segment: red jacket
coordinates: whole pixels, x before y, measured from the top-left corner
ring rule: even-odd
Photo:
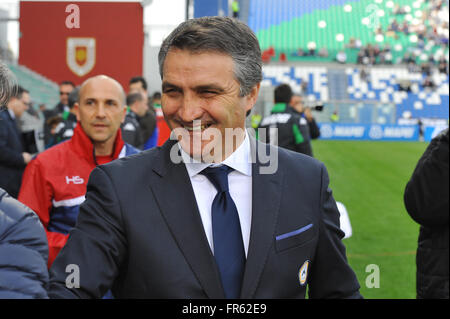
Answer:
[[[75,128],[73,137],[69,140],[56,145],[41,153],[28,164],[24,173],[21,187],[18,199],[37,213],[46,231],[49,247],[48,267],[50,267],[59,252],[67,240],[69,231],[74,227],[78,216],[79,205],[84,201],[88,179],[91,172],[97,165],[112,160],[94,156],[94,146],[79,124]],[[125,143],[122,139],[120,130],[118,130],[111,159],[115,159],[139,152],[135,148]]]
[[[170,138],[171,130],[166,122],[164,118],[164,115],[162,109],[159,105],[156,105],[155,108],[157,122],[158,134],[157,146],[161,146]]]

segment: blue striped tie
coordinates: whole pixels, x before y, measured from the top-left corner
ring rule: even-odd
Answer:
[[[215,187],[218,192],[213,201],[212,206],[212,223],[214,250],[214,254],[219,270],[226,298],[233,299],[239,298],[244,271],[245,263],[245,254],[238,212],[234,202],[230,195],[228,185],[228,175],[233,169],[226,166],[221,166],[214,168],[206,168],[200,173],[207,177]]]

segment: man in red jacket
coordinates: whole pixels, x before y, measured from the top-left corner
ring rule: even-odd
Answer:
[[[86,80],[81,86],[79,94],[79,101],[74,105],[78,122],[71,139],[48,149],[31,161],[24,173],[22,184],[18,199],[37,213],[46,230],[49,246],[49,255],[48,268],[67,241],[69,231],[74,227],[77,219],[79,206],[85,199],[87,181],[92,170],[98,165],[104,164],[121,157],[137,153],[136,149],[122,141],[120,125],[123,121],[126,113],[125,96],[123,89],[117,81],[104,75],[99,75]]]

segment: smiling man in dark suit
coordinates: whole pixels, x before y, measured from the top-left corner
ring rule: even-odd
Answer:
[[[339,228],[339,213],[328,185],[328,176],[324,165],[312,158],[255,141],[245,130],[245,118],[257,100],[262,77],[260,48],[254,33],[243,23],[230,18],[210,17],[186,21],[174,30],[163,42],[159,55],[163,94],[162,103],[165,118],[172,130],[172,139],[160,147],[95,168],[88,182],[86,200],[81,206],[77,225],[71,232],[67,243],[52,266],[50,296],[56,298],[99,298],[111,287],[115,298],[304,298],[307,284],[310,298],[359,298],[359,284],[346,259],[342,238],[344,234]]]

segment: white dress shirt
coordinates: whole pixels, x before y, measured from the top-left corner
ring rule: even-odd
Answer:
[[[15,120],[15,116],[14,112],[10,109],[7,109],[9,113],[11,118],[14,120]]]
[[[191,182],[205,232],[207,238],[212,252],[214,254],[211,211],[212,203],[217,193],[216,189],[206,176],[199,173],[209,166],[227,165],[235,170],[228,174],[229,192],[236,206],[238,212],[242,234],[243,241],[246,257],[248,252],[252,214],[252,173],[250,145],[248,134],[246,130],[246,135],[244,140],[240,146],[226,159],[221,163],[215,164],[199,162],[192,158],[180,147],[182,159],[186,166]]]

